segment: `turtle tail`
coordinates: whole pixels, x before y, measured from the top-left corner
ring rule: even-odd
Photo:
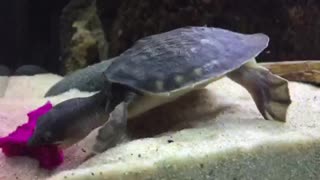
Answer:
[[[272,73],[267,69],[258,65],[255,61],[246,64],[241,67],[233,72],[229,73],[228,77],[237,83],[241,85],[246,88],[251,95],[254,100],[257,107],[259,111],[266,120],[286,121],[287,110],[291,103],[291,99],[288,85],[288,81],[284,79],[279,76]]]

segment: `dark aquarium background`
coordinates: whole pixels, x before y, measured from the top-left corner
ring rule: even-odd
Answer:
[[[170,30],[180,27],[193,25],[202,26],[206,25],[224,28],[244,33],[252,33],[261,32],[269,35],[271,39],[269,47],[258,58],[259,62],[278,61],[317,60],[320,56],[320,0],[314,0],[226,0],[56,0],[52,1],[34,0],[2,0],[0,7],[0,63],[14,69],[26,64],[32,64],[41,66],[51,72],[64,75],[86,66],[118,55],[129,47],[138,39],[145,36]]]

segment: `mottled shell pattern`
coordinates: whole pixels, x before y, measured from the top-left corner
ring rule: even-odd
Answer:
[[[104,73],[108,80],[114,83],[118,83],[140,91],[154,94],[161,93],[168,93],[190,87],[193,83],[206,82],[211,79],[215,79],[223,76],[227,73],[238,68],[255,57],[268,46],[269,40],[268,36],[262,33],[250,34],[243,34],[223,29],[211,27],[184,27],[170,31],[154,35],[148,36],[139,40],[130,48],[121,54],[110,66]]]

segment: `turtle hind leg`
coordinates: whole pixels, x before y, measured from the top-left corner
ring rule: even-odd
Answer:
[[[259,66],[259,65],[254,62],[249,62],[238,69],[228,74],[229,78],[246,88],[253,98],[257,107],[259,111],[266,120],[286,121],[287,110],[291,103],[291,99],[288,86],[288,81],[276,75],[271,73],[269,70]]]
[[[132,92],[124,92],[126,93],[122,94],[123,99],[121,100],[117,98],[117,100],[113,101],[110,102],[107,106],[106,113],[110,113],[109,119],[98,131],[98,133],[96,137],[96,141],[93,147],[93,152],[96,153],[100,153],[106,150],[127,139],[127,135],[126,131],[128,114],[128,105],[134,101],[134,100],[137,96],[138,95]],[[119,95],[121,94],[116,94]]]

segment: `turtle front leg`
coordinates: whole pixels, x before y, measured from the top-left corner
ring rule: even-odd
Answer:
[[[287,109],[291,103],[291,100],[288,85],[288,81],[276,75],[271,73],[268,69],[263,68],[254,62],[249,62],[238,69],[228,74],[228,77],[239,84],[246,88],[253,98],[257,107],[259,111],[266,120],[274,120],[286,122]]]
[[[111,109],[110,117],[109,115],[109,119],[98,131],[98,133],[96,137],[96,141],[93,147],[94,154],[95,153],[100,153],[112,147],[113,147],[120,142],[121,142],[127,138],[126,133],[127,122],[128,114],[128,108],[129,104],[131,104],[138,95],[132,92],[126,92],[124,95],[124,100],[119,103],[115,106],[115,102],[109,102],[111,103],[107,105],[107,108],[109,113]]]

